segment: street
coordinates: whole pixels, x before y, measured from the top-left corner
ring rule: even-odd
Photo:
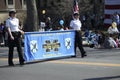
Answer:
[[[7,47],[0,47],[0,80],[120,80],[120,49],[93,49],[95,48],[84,47],[87,53],[87,57],[83,58],[82,59],[79,55],[77,58],[70,58],[72,57],[65,58],[48,60],[44,61],[40,61],[29,63],[27,63],[23,66],[19,66],[19,64],[16,50],[15,48],[14,60],[15,66],[13,67],[9,67],[7,63],[8,49]],[[79,53],[78,49],[77,52],[78,53]]]

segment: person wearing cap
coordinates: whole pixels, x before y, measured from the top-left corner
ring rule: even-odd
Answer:
[[[77,45],[81,53],[81,57],[83,58],[83,57],[87,56],[82,44],[82,39],[81,32],[81,28],[82,24],[80,20],[79,19],[79,13],[74,13],[73,16],[73,20],[71,20],[70,25],[70,29],[71,27],[74,31],[75,29],[76,34],[75,35],[75,56],[73,57],[76,57],[76,51]]]
[[[19,20],[20,19],[16,18],[16,11],[15,10],[11,10],[10,12],[9,10],[9,17],[6,21],[6,25],[9,37],[8,35],[8,45],[9,49],[8,62],[9,66],[14,66],[13,59],[13,55],[14,47],[18,47],[17,48],[19,59],[19,61],[20,65],[24,65],[24,61],[22,48],[21,43],[21,33],[24,32],[20,30],[19,27]]]

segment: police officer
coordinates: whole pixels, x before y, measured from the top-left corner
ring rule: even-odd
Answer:
[[[80,20],[79,19],[79,13],[74,13],[73,16],[74,19],[70,22],[70,28],[74,29],[76,33],[75,36],[75,56],[73,57],[76,57],[76,51],[77,45],[81,53],[81,57],[83,58],[83,57],[87,56],[85,51],[82,45],[82,40],[81,31],[81,27],[82,25]]]
[[[9,34],[8,39],[8,43],[9,51],[8,58],[8,62],[9,66],[14,66],[13,59],[13,55],[14,47],[18,47],[17,48],[19,59],[19,61],[20,65],[24,65],[24,61],[22,48],[21,43],[21,34],[22,32],[19,28],[19,21],[16,17],[16,12],[13,8],[13,10],[9,11],[9,16],[10,16],[6,21],[6,25],[8,32],[8,36]]]

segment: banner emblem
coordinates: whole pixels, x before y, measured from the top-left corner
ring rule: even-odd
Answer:
[[[70,49],[71,47],[71,39],[70,38],[66,38],[65,41],[65,45],[67,49]]]
[[[45,52],[50,52],[51,50],[55,51],[59,51],[60,46],[60,42],[57,40],[49,41],[51,40],[46,40],[44,44],[43,43],[43,48],[47,51]]]
[[[32,40],[31,42],[30,40],[30,50],[32,53],[36,53],[38,50],[38,45],[36,40]]]

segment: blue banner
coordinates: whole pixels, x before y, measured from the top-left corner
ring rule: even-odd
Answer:
[[[43,59],[54,58],[65,56],[70,56],[75,55],[74,49],[75,31],[52,31],[50,32],[26,32],[24,38],[25,38],[24,49],[25,60],[28,62],[31,61]]]

